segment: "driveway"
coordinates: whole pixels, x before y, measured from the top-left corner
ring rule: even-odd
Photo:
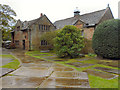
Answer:
[[[12,62],[13,58],[9,58],[3,57],[1,56],[0,59],[0,66],[2,66],[11,62]],[[11,72],[15,69],[2,68],[0,70],[0,77],[1,77],[9,73],[10,72]],[[0,53],[1,51],[0,55],[4,55],[9,54],[10,54],[10,51],[4,48],[0,48]]]
[[[87,73],[85,72],[79,72],[71,68],[58,64],[35,58],[27,55],[25,55],[25,51],[21,50],[15,50],[11,52],[21,61],[21,67],[8,75],[9,76],[5,76],[1,78],[0,79],[1,81],[2,79],[2,88],[90,88]]]

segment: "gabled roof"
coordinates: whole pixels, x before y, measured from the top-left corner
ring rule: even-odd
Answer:
[[[41,17],[38,18],[30,21],[24,21],[22,24],[22,30],[26,29],[33,24],[38,21]]]
[[[103,15],[105,13],[106,9],[102,9],[104,10],[101,10],[90,13],[82,15],[80,17],[85,23],[92,24],[97,24]]]
[[[79,20],[80,20],[86,24],[93,25],[94,23],[94,25],[99,23],[100,20],[105,13],[107,9],[108,11],[107,7],[106,9],[101,10],[89,13],[77,16],[65,19],[56,21],[54,24],[55,25],[57,29],[61,29],[62,28],[66,25],[74,25],[75,22]],[[109,9],[110,9],[110,8],[109,7]]]
[[[28,29],[29,27],[30,26],[37,22],[38,21],[42,19],[42,17],[46,17],[51,24],[55,27],[53,23],[49,20],[47,16],[44,14],[44,15],[36,19],[28,21],[24,21],[22,24],[22,30]]]

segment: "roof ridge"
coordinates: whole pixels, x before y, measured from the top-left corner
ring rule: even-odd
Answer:
[[[107,9],[101,9],[103,10],[92,11],[94,12],[86,13],[79,16],[82,16],[94,13],[99,12],[106,10]],[[54,23],[57,22],[69,19],[74,18],[74,16],[72,17],[70,17],[68,18],[55,21]],[[77,17],[75,17],[75,18],[76,18]]]
[[[58,20],[53,23],[60,21],[70,19],[75,17],[69,17],[69,18]]]
[[[101,9],[103,10],[92,11],[94,12],[86,13],[79,16],[81,16],[90,14],[98,12],[105,11],[107,9]]]

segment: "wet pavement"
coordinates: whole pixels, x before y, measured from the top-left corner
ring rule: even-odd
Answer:
[[[22,63],[20,68],[11,73],[10,72],[11,76],[6,76],[1,78],[0,80],[2,80],[2,87],[5,88],[90,88],[88,78],[88,76],[86,72],[79,72],[71,68],[58,64],[47,61],[46,61],[39,59],[31,57],[32,56],[25,55],[25,51],[20,51],[19,49],[19,53],[16,49],[16,51],[13,51],[13,53],[16,57],[20,59]]]
[[[0,73],[0,77],[1,77],[13,71],[14,71],[14,69],[4,68],[3,67]]]
[[[7,64],[13,61],[11,60],[15,60],[14,59],[9,57],[9,58],[4,57],[0,57],[0,62],[1,62],[0,66],[6,65]],[[0,68],[0,77],[1,77],[13,71],[14,71],[14,69],[4,68]],[[10,54],[10,53],[7,49],[3,48],[2,49],[1,48],[2,52],[0,55],[5,55]]]

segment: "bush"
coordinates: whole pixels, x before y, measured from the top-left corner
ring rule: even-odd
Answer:
[[[79,55],[81,53],[79,53],[84,46],[84,39],[82,35],[81,34],[81,30],[76,27],[77,26],[67,25],[69,26],[65,26],[61,31],[61,32],[58,33],[56,38],[55,39],[55,45],[54,45],[56,50],[55,50],[58,57],[69,57],[73,58]]]
[[[113,20],[109,20],[102,23],[98,25],[96,29],[95,30],[92,41],[92,47],[94,51],[98,56],[102,56],[104,58],[115,59],[119,59],[120,57],[120,52],[118,48],[119,48],[118,43],[119,45],[120,41],[118,38],[118,34],[120,37],[120,34],[117,33],[120,32],[120,27],[119,29],[120,21],[120,20],[111,19]]]
[[[79,52],[83,54],[94,53],[93,49],[92,48],[92,40],[87,40],[89,39],[84,38],[84,41],[85,47]]]
[[[55,30],[57,31],[52,31],[43,33],[41,37],[40,36],[40,41],[43,40],[47,41],[48,45],[47,47],[45,46],[40,46],[40,49],[53,49],[54,47],[53,48],[54,44],[54,40],[53,40],[57,35],[58,32],[60,32],[60,30]]]

